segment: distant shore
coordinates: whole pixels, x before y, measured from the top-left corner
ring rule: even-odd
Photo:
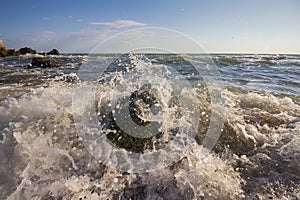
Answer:
[[[18,49],[10,49],[6,48],[1,39],[0,40],[0,57],[18,56],[20,55],[31,54],[48,55],[60,55],[60,53],[57,49],[53,49],[50,51],[46,53],[40,52],[42,53],[39,53],[35,50],[29,47],[24,47],[17,50]]]

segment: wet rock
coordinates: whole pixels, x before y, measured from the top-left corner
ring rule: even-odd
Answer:
[[[129,112],[132,119],[136,124],[142,125],[144,126],[150,123],[151,122],[144,120],[148,118],[147,117],[151,112],[150,107],[157,103],[158,103],[157,98],[154,94],[156,93],[150,85],[146,85],[139,91],[137,91],[133,92],[130,98],[129,105]]]
[[[153,148],[153,144],[152,137],[148,138],[138,138],[130,135],[120,129],[115,122],[116,121],[111,120],[111,123],[110,123],[108,128],[111,130],[115,130],[115,132],[109,132],[107,135],[107,139],[115,146],[119,148],[123,148],[127,150],[128,151],[136,152],[137,153],[141,153],[145,151],[146,150],[152,150]]]
[[[129,101],[129,116],[126,114],[122,117],[125,119],[128,117],[132,120],[135,125],[140,126],[144,126],[143,131],[139,131],[139,135],[143,136],[147,135],[147,137],[136,137],[136,135],[131,135],[131,133],[124,131],[119,127],[111,111],[105,114],[105,107],[106,103],[103,102],[103,105],[100,105],[99,109],[103,115],[99,116],[100,122],[104,126],[109,130],[114,130],[107,133],[107,139],[114,145],[119,148],[123,148],[129,151],[139,153],[143,153],[144,151],[153,150],[154,146],[158,150],[162,145],[163,147],[165,141],[160,140],[163,135],[163,133],[156,129],[154,135],[148,134],[151,132],[152,134],[153,129],[159,127],[158,122],[152,121],[152,123],[148,120],[149,114],[156,112],[160,112],[160,109],[155,110],[155,104],[160,101],[156,94],[156,90],[150,85],[145,85],[138,90],[132,93],[132,95],[127,99],[121,100],[118,105],[119,108],[114,110],[115,116],[122,116],[122,109],[125,104],[123,103]],[[171,107],[175,105],[170,105]]]
[[[79,80],[78,76],[74,73],[69,73],[71,74],[64,74],[61,76],[59,76],[55,77],[55,80],[58,81],[63,81],[69,83],[74,83],[79,81]]]
[[[145,192],[146,186],[141,183],[143,182],[139,179],[129,185],[126,189],[125,188],[123,195],[122,195],[124,199],[143,199],[144,196],[146,196]]]
[[[31,65],[28,66],[29,69],[34,68],[48,68],[59,67],[58,62],[51,60],[50,60],[43,58],[36,57],[32,59]]]
[[[280,126],[287,123],[286,122],[286,121],[275,116],[269,113],[265,112],[266,113],[259,112],[257,113],[252,113],[249,115],[244,116],[245,121],[252,124],[260,124],[262,127],[265,123],[266,124],[270,127],[278,128]]]
[[[225,151],[226,148],[230,149],[232,152],[238,155],[243,155],[248,153],[256,148],[256,142],[254,138],[247,135],[243,129],[242,126],[239,126],[235,123],[226,120],[223,127],[221,134],[213,150],[217,153]],[[206,136],[204,135],[199,134],[201,135],[198,135],[198,140],[204,137]]]
[[[20,54],[24,55],[25,54],[34,54],[38,53],[34,50],[28,47],[24,47],[19,49]]]
[[[52,49],[51,51],[46,54],[48,55],[60,55],[60,52],[56,49]]]

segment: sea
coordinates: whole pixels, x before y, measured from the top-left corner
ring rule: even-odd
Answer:
[[[0,58],[0,199],[35,199],[47,200],[120,199],[145,200],[234,199],[256,200],[265,199],[282,199],[293,200],[300,199],[300,55],[246,54],[136,54],[68,54],[43,56],[30,54],[14,57]],[[58,62],[59,68],[28,68],[33,57],[41,57]]]

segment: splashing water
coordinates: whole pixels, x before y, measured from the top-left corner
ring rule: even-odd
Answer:
[[[133,61],[145,77],[137,78],[135,84],[129,82],[122,71],[109,71],[106,76],[91,83],[80,80],[76,75],[77,66],[70,67],[66,58],[62,68],[57,71],[45,72],[41,70],[29,71],[19,66],[8,66],[2,61],[9,71],[2,79],[7,78],[14,67],[21,70],[10,75],[22,79],[15,74],[28,74],[33,80],[38,78],[40,82],[28,86],[28,82],[1,84],[1,91],[0,117],[0,199],[149,199],[299,199],[300,193],[300,156],[300,101],[298,95],[276,92],[249,90],[241,90],[239,85],[233,87],[233,82],[223,84],[227,87],[223,92],[225,99],[225,121],[222,133],[214,149],[209,151],[202,147],[201,143],[210,121],[210,96],[204,81],[193,77],[201,82],[196,84],[190,82],[182,87],[176,96],[185,96],[186,99],[174,99],[174,87],[170,84],[170,80],[178,81],[168,62],[180,68],[182,63],[178,57],[162,55],[149,55],[153,66],[150,70],[145,64],[145,59],[137,58]],[[164,145],[171,140],[177,138],[171,134],[176,132],[179,127],[189,127],[199,123],[197,131],[186,140],[187,147],[175,145],[168,149],[178,148],[179,157],[158,170],[141,173],[130,173],[109,166],[91,154],[89,148],[78,134],[76,114],[72,105],[74,89],[79,84],[96,86],[96,94],[92,102],[84,98],[75,111],[88,112],[91,105],[93,110],[97,110],[95,117],[97,121],[97,129],[86,129],[87,133],[98,138],[100,127],[108,143],[123,154],[125,161],[115,157],[110,157],[112,163],[114,158],[133,167],[129,156],[131,151],[142,154],[165,149]],[[135,123],[146,126],[153,122],[158,122],[157,134],[150,139],[141,137],[132,142],[128,136],[118,139],[123,133],[113,125],[118,124],[111,120],[120,117],[120,97],[129,95],[132,111],[129,115]],[[195,119],[192,113],[182,111],[184,103],[191,99],[198,104],[199,116],[196,122],[189,119]],[[157,83],[167,81],[162,89],[158,83],[147,85],[148,74],[159,73]],[[251,73],[241,66],[252,62],[246,57],[241,59],[241,63],[234,63],[244,74]],[[125,144],[138,141],[142,145],[134,147]],[[44,74],[56,74],[39,79],[35,74]],[[184,78],[184,73],[177,73],[177,78]],[[124,66],[125,60],[120,60],[120,67]],[[225,76],[231,71],[227,65]],[[23,65],[27,63],[28,58],[24,58]],[[164,154],[169,159],[169,151]],[[150,97],[151,101],[147,101],[146,97]],[[132,70],[128,64],[128,71]],[[110,152],[106,145],[106,152]]]

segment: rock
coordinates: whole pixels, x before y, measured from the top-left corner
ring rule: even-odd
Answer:
[[[3,42],[0,38],[0,48],[3,47],[4,47]]]
[[[8,53],[7,49],[0,48],[0,57],[5,57],[9,54]]]
[[[4,57],[8,56],[8,50],[3,44],[1,39],[0,42],[0,57]]]
[[[32,49],[28,47],[24,47],[19,49],[20,50],[11,49],[7,49],[3,44],[1,39],[0,41],[0,57],[13,56],[15,56],[27,54],[37,54],[37,51]],[[39,53],[42,55],[60,55],[59,51],[56,49],[52,49],[50,52],[46,53]],[[48,67],[52,67],[52,65],[55,66],[55,62],[53,61],[48,61],[45,63],[47,66]],[[33,64],[32,66],[34,66]],[[44,67],[44,64],[43,65]],[[51,66],[48,66],[49,65]]]
[[[245,121],[252,124],[260,124],[262,127],[265,123],[266,124],[270,127],[278,128],[278,127],[287,123],[286,121],[275,116],[269,113],[265,112],[260,112],[256,113],[252,113],[249,115],[244,116]]]
[[[27,54],[37,54],[37,51],[32,49],[28,47],[24,47],[19,49],[20,50],[12,49],[7,49],[3,44],[1,39],[0,41],[0,57],[13,56],[15,56]],[[59,66],[57,64],[55,61],[43,61],[46,62],[41,65],[44,66],[44,64],[46,64],[47,67],[55,67]],[[59,51],[57,49],[53,49],[50,52],[46,53],[41,53],[41,55],[60,55]],[[34,66],[33,64],[32,66]],[[55,66],[56,64],[57,66]]]
[[[18,50],[14,49],[9,49],[8,52],[8,56],[19,56],[20,54],[20,52]]]
[[[150,86],[152,85],[145,85],[138,91],[136,91],[131,94],[129,104],[129,112],[132,119],[136,124],[144,126],[150,123],[150,122],[146,120],[151,112],[150,107],[151,107],[155,104],[158,103],[157,98],[154,94],[155,94],[155,90]]]
[[[5,48],[1,47],[3,48],[0,47],[0,57],[12,56],[16,56],[20,55],[19,51],[14,49],[8,49],[4,47]]]
[[[59,67],[58,62],[51,60],[50,60],[43,58],[36,57],[32,59],[31,65],[28,66],[28,68],[48,68]]]
[[[34,54],[38,53],[34,50],[28,47],[23,47],[25,48],[20,48],[19,50],[20,54],[23,54],[21,55],[26,54]]]
[[[161,138],[163,133],[158,130],[154,131],[153,135],[149,134],[149,132],[152,132],[153,128],[156,128],[155,124],[157,123],[157,127],[159,127],[158,122],[148,120],[150,113],[160,112],[156,108],[155,104],[160,102],[156,89],[149,84],[143,86],[138,90],[133,92],[130,97],[123,99],[118,102],[118,106],[114,109],[114,113],[109,109],[107,107],[109,101],[103,100],[97,103],[97,113],[102,113],[99,116],[99,123],[109,131],[106,136],[108,141],[113,145],[119,148],[122,148],[132,152],[138,153],[142,153],[146,151],[150,151],[154,149],[159,149],[166,143]],[[123,115],[122,119],[131,119],[133,124],[135,124],[140,127],[145,127],[137,133],[141,136],[148,136],[146,137],[138,137],[132,133],[128,133],[127,131],[123,131],[124,127],[120,128],[116,120],[122,120],[121,118],[117,119],[113,116],[119,116]],[[129,113],[120,114],[123,110],[124,106],[126,105],[125,102],[129,102]],[[175,105],[170,105],[171,107]]]
[[[247,154],[251,151],[255,149],[256,145],[256,140],[252,137],[248,137],[243,128],[234,122],[229,122],[231,121],[225,120],[223,128],[221,134],[215,147],[214,146],[214,151],[219,152],[225,151],[224,147],[225,147],[229,148],[232,152],[238,155],[242,155]]]
[[[13,49],[7,49],[3,44],[1,39],[0,42],[0,57],[12,56],[16,56],[20,55],[20,54],[19,50]]]
[[[60,55],[59,51],[56,49],[52,49],[51,51],[46,54],[48,55]]]

